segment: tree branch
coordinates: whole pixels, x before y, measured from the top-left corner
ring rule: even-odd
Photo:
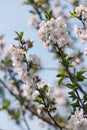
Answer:
[[[57,52],[63,62],[63,65],[65,70],[69,76],[69,77],[72,83],[74,80],[74,78],[69,70],[69,68],[67,68],[63,60],[62,60],[62,56],[61,51],[57,44],[55,46],[58,48],[56,50]],[[86,93],[78,83],[76,83],[77,86],[80,91],[84,94]]]

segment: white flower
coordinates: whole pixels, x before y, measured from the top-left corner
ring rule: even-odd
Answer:
[[[86,118],[82,118],[82,120],[81,121],[77,121],[76,123],[75,130],[87,130],[87,119]]]
[[[39,26],[40,20],[39,16],[37,14],[33,15],[30,19],[29,17],[28,24],[28,25],[32,26],[36,28]]]
[[[67,102],[65,93],[64,89],[56,88],[58,89],[54,89],[53,94],[53,98],[54,98],[56,103],[59,105],[65,105]]]
[[[32,95],[32,98],[35,99],[39,94],[40,93],[36,90],[35,90]]]
[[[77,38],[80,37],[82,39],[82,43],[85,43],[87,40],[87,29],[79,28],[76,24],[74,27],[74,31]]]
[[[82,39],[82,43],[85,43],[87,40],[87,7],[83,5],[79,5],[79,6],[75,8],[75,12],[76,12],[78,18],[80,15],[83,26],[83,28],[81,28],[76,25],[75,24],[74,30],[76,37],[80,37]]]
[[[28,96],[30,92],[30,88],[29,88],[28,84],[24,84],[23,87],[24,95],[27,97]]]
[[[87,48],[85,48],[84,55],[87,55]]]
[[[74,32],[77,38],[78,38],[79,34],[79,28],[76,24],[74,27]]]
[[[44,107],[44,105],[42,104],[38,106],[37,113],[40,115]]]
[[[50,20],[46,22],[47,21],[42,21],[40,25],[40,30],[39,28],[38,34],[44,44],[45,48],[46,48],[52,43],[56,43],[60,46],[58,47],[62,47],[69,44],[69,42],[71,42],[68,36],[68,33],[66,27],[66,23],[62,17],[57,17],[56,19],[52,18]]]
[[[38,67],[36,68],[40,68],[41,66],[41,59],[35,55],[30,54],[30,56],[29,54],[30,59],[33,63],[34,64]]]
[[[51,85],[48,83],[42,80],[38,82],[37,85],[39,89],[42,88],[47,85],[48,88],[51,88]]]
[[[33,88],[32,90],[31,86],[28,85],[30,84],[23,84],[23,88],[24,96],[28,99],[32,99],[32,94]]]
[[[83,115],[83,111],[76,111],[74,115],[72,115],[70,120],[69,121],[69,128],[75,130],[87,130],[87,118],[84,118]]]
[[[80,58],[76,57],[71,63],[72,66],[76,66],[76,65],[80,64],[81,61]]]
[[[78,65],[80,62],[81,62],[79,58],[76,58],[75,61]]]
[[[81,13],[86,12],[87,12],[87,7],[83,5],[79,5],[79,6],[75,8],[75,11],[78,16],[80,16]]]
[[[10,44],[8,48],[8,52],[10,53],[14,52],[15,48],[14,45]]]

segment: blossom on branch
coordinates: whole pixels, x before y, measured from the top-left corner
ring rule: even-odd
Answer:
[[[42,21],[40,25],[40,30],[39,28],[38,34],[41,39],[43,43],[45,48],[48,48],[50,44],[51,45],[57,43],[59,47],[60,48],[65,46],[71,44],[71,41],[68,35],[67,28],[66,24],[63,18],[61,17],[57,17],[56,19],[52,18],[48,21]]]
[[[76,111],[74,115],[72,115],[70,120],[69,121],[69,128],[73,130],[87,130],[87,118],[84,118],[83,111]]]

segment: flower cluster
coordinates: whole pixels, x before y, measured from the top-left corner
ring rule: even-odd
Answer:
[[[74,27],[74,31],[76,35],[76,36],[81,38],[83,43],[87,41],[87,28],[86,30],[87,26],[87,7],[83,5],[81,5],[75,8],[76,17],[82,22],[83,25],[83,28],[79,27],[76,25]]]
[[[76,111],[74,115],[72,115],[70,120],[69,121],[69,125],[70,129],[75,130],[87,130],[87,118],[84,118],[83,113],[82,111]]]
[[[34,54],[30,54],[30,56],[29,54],[30,60],[33,64],[33,66],[34,64],[36,68],[40,69],[41,65],[41,59]]]
[[[60,106],[65,105],[66,105],[67,101],[66,95],[64,89],[60,88],[56,88],[55,90],[54,88],[53,95],[54,99],[56,104]]]
[[[63,18],[61,17],[59,17],[55,19],[53,18],[52,18],[48,21],[42,21],[40,25],[40,30],[39,28],[38,34],[41,39],[42,40],[45,47],[45,48],[49,48],[47,47],[51,44],[53,44],[57,43],[59,47],[65,47],[63,46],[68,45],[72,42],[71,41],[68,36],[67,27]]]
[[[85,18],[86,21],[87,19],[87,7],[83,5],[79,5],[79,6],[75,8],[75,11],[78,17],[81,15]]]
[[[30,57],[29,64],[26,60],[26,56],[25,55],[26,53],[24,49],[23,48],[12,45],[10,45],[9,50],[10,54],[11,52],[13,65],[15,67],[19,77],[22,81],[24,83],[23,86],[24,94],[27,98],[30,97],[31,97],[32,92],[36,85],[36,80],[37,76],[35,72],[34,71],[34,66],[37,68],[39,68],[41,65],[40,59],[35,55],[30,55]]]
[[[80,37],[82,39],[82,43],[85,43],[87,40],[87,29],[81,28],[76,25],[74,27],[74,31],[77,38]]]
[[[76,57],[71,63],[72,66],[75,66],[81,63],[81,62],[80,58]]]

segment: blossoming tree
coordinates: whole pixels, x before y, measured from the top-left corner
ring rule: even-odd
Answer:
[[[45,122],[49,127],[47,128],[58,130],[87,130],[87,72],[86,59],[87,51],[86,45],[87,39],[87,6],[80,4],[82,2],[78,0],[54,0],[56,1],[50,0],[27,0],[23,2],[33,8],[29,11],[33,16],[29,19],[28,24],[34,27],[37,31],[38,35],[41,40],[43,44],[44,49],[47,49],[51,54],[52,52],[58,62],[57,75],[54,77],[57,78],[57,83],[54,87],[39,77],[38,72],[43,69],[42,60],[34,54],[30,54],[30,50],[34,45],[34,40],[28,39],[26,40],[23,38],[24,32],[15,32],[16,34],[15,40],[18,42],[18,45],[13,45],[15,44],[9,46],[7,52],[5,49],[5,41],[3,36],[0,36],[0,52],[1,56],[0,61],[0,69],[2,72],[2,78],[0,78],[0,95],[1,99],[0,110],[6,110],[11,117],[19,126],[21,123],[21,118],[25,122],[26,130],[30,130],[29,125],[25,117],[28,113],[30,119],[33,119],[33,116],[35,116],[40,119],[41,119],[43,123],[41,125],[45,127]],[[18,103],[12,106],[13,100],[11,99],[15,99]],[[7,97],[6,94],[8,92],[10,96]],[[73,23],[71,22],[77,20]],[[70,11],[69,9],[70,6]]]

